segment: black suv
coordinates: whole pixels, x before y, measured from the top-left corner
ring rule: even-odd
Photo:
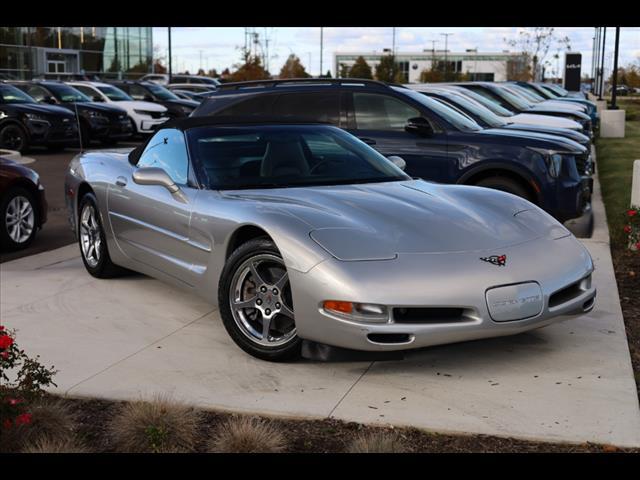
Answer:
[[[120,140],[130,139],[134,133],[126,111],[115,106],[94,102],[87,96],[75,88],[58,81],[26,81],[24,82],[12,82],[13,85],[22,90],[41,103],[53,105],[58,105],[78,114],[82,141],[84,146],[88,146],[92,140],[97,140],[106,145],[114,145]]]
[[[53,150],[70,146],[79,147],[79,139],[76,115],[65,108],[49,105],[41,105],[34,99],[21,90],[7,83],[0,82],[0,147],[21,152],[27,151],[30,146],[41,145]]]
[[[334,124],[350,132],[386,156],[401,156],[406,162],[406,170],[410,175],[438,182],[476,185],[503,190],[531,200],[562,221],[580,216],[588,210],[590,195],[589,183],[578,171],[580,159],[588,157],[587,148],[569,139],[547,134],[496,128],[484,128],[467,116],[434,99],[404,87],[369,80],[349,79],[304,79],[231,83],[223,85],[200,104],[192,116],[214,115],[241,116],[252,115],[302,118]]]
[[[197,101],[182,99],[163,86],[149,81],[110,81],[110,83],[116,86],[131,96],[134,100],[152,102],[157,103],[165,107],[170,118],[188,117],[199,104]]]

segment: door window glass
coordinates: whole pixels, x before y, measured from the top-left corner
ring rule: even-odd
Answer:
[[[364,130],[404,130],[407,123],[408,119],[420,116],[420,112],[416,109],[399,100],[386,95],[363,93],[355,93],[353,94],[354,100],[354,106],[357,128]]]
[[[137,164],[138,167],[155,167],[162,168],[171,178],[177,184],[187,184],[188,178],[188,159],[184,135],[181,130],[171,129],[162,129],[154,135],[143,152]]]
[[[339,124],[340,107],[339,96],[338,92],[317,92],[313,93],[290,93],[279,96],[274,106],[274,115],[284,117],[288,116],[320,122],[326,122],[335,125]]]

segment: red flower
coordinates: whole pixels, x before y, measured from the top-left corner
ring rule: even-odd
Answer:
[[[7,402],[10,406],[14,406],[21,402],[17,399],[13,398],[9,398],[7,401]]]
[[[624,232],[626,233],[630,233],[632,230],[632,229],[630,225],[626,225],[624,228]]]
[[[5,329],[5,327],[1,325],[0,326],[0,331],[4,331]]]
[[[17,426],[22,425],[26,425],[32,422],[32,414],[28,413],[24,413],[22,414],[17,416],[15,420],[16,427]]]
[[[636,249],[639,250],[640,250],[640,242],[637,242],[636,245]]]
[[[13,343],[13,339],[9,336],[7,335],[3,335],[1,336],[0,337],[0,349],[6,349],[10,347]]]
[[[4,351],[0,353],[0,357],[5,360],[9,358],[9,353],[8,351]]]
[[[634,209],[630,209],[627,211],[627,215],[630,217],[636,216],[635,215],[639,212],[638,211]]]
[[[3,426],[6,430],[7,429],[11,428],[12,424],[11,420],[10,419],[6,419],[5,421],[4,419]]]

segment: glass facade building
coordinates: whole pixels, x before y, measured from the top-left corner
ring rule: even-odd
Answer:
[[[132,78],[151,72],[153,47],[151,27],[0,27],[0,78],[24,79],[39,78],[51,78],[62,79],[77,75]]]

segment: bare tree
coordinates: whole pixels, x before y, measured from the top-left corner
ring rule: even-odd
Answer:
[[[553,27],[533,27],[519,30],[517,38],[505,38],[504,40],[507,45],[520,51],[527,59],[531,66],[531,75],[534,79],[538,79],[543,68],[551,65],[551,61],[547,60],[547,56],[551,50],[555,48],[558,55],[561,50],[570,50],[570,39],[566,36],[559,36]]]

